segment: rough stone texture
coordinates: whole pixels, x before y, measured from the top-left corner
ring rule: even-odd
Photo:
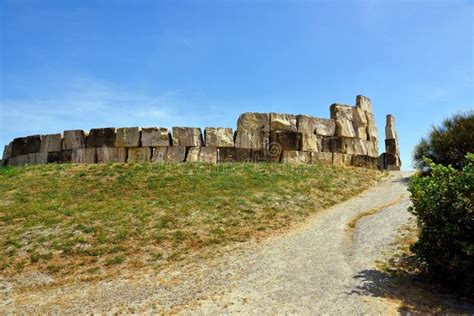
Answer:
[[[62,145],[62,139],[61,134],[49,134],[47,135],[42,135],[41,140],[40,152],[57,152],[61,151]]]
[[[312,164],[318,164],[331,165],[333,160],[333,154],[329,152],[311,152],[310,155]]]
[[[68,130],[63,132],[64,135],[62,143],[62,150],[70,150],[78,148],[84,148],[85,146],[85,134],[83,130]]]
[[[72,150],[65,150],[67,151],[49,152],[48,153],[47,158],[47,162],[50,163],[67,163],[71,162]]]
[[[284,151],[298,151],[301,146],[301,142],[302,134],[297,132],[285,131],[272,131],[270,134],[270,140],[269,149],[280,147],[279,148]]]
[[[127,153],[127,162],[130,163],[143,163],[148,162],[151,160],[152,148],[148,147],[129,147]]]
[[[237,130],[244,131],[257,131],[270,132],[270,117],[269,113],[263,113],[247,112],[240,115],[237,122]]]
[[[311,157],[309,152],[295,151],[283,151],[281,161],[282,163],[299,164],[306,164],[310,162],[311,161]]]
[[[141,145],[144,147],[152,147],[171,146],[171,138],[169,132],[167,128],[142,128],[141,135]]]
[[[2,159],[5,160],[11,157],[12,157],[12,144],[11,142],[7,145],[5,145],[3,153],[3,155]]]
[[[280,162],[282,152],[280,148],[276,148],[276,150],[268,149],[252,149],[251,152],[251,158],[252,162],[276,162],[274,163]]]
[[[132,127],[128,128],[118,128],[116,131],[115,147],[139,147],[140,145],[141,136],[141,132],[139,128],[137,127]]]
[[[15,156],[9,159],[8,164],[11,166],[21,166],[25,165],[29,163],[29,155],[27,154],[25,155],[21,155]]]
[[[297,123],[296,116],[292,114],[272,113],[270,113],[270,131],[287,131],[296,132],[297,130]]]
[[[29,136],[25,137],[15,138],[12,143],[12,156],[14,157],[31,153],[36,153],[40,152],[41,142],[41,136],[39,135],[32,135],[34,136]]]
[[[366,143],[367,151],[367,155],[370,157],[378,157],[378,144],[377,142],[367,141]]]
[[[333,103],[330,107],[330,111],[331,119],[333,119],[337,120],[342,119],[346,120],[353,121],[353,107],[348,105]]]
[[[224,148],[218,148],[218,161],[221,162],[250,162],[251,160],[251,151],[250,149],[242,148],[226,147]]]
[[[378,167],[381,171],[382,170],[386,169],[386,155],[387,154],[383,153],[378,157]]]
[[[253,131],[237,130],[236,134],[235,143],[235,147],[239,148],[256,149],[267,148],[269,144],[270,140],[270,132],[258,131],[259,130]]]
[[[188,147],[195,146],[202,146],[203,142],[202,141],[201,128],[176,127],[172,127],[172,146],[184,146]]]
[[[173,146],[171,147],[158,147],[154,148],[152,161],[158,163],[166,163],[171,162],[180,163],[185,161],[186,155],[186,146]],[[199,147],[193,147],[196,148],[199,150]]]
[[[48,153],[46,152],[42,152],[38,153],[34,153],[28,154],[29,164],[44,164],[48,163]]]
[[[395,127],[395,117],[390,114],[386,116],[385,136],[386,139],[398,139],[397,133]]]
[[[356,137],[363,140],[367,140],[367,124],[368,124],[366,112],[360,108],[356,107],[354,108],[353,109],[353,126],[355,133]]]
[[[187,149],[186,162],[198,162],[199,160],[200,147],[190,147]]]
[[[74,163],[90,163],[88,164],[96,163],[96,149],[94,148],[76,148],[72,150],[71,158],[71,162]]]
[[[120,163],[124,163],[128,160],[126,159],[127,153],[127,149],[123,147],[99,147],[96,149],[97,157],[97,163],[104,163],[111,162]]]
[[[375,118],[373,114],[369,112],[366,112],[367,120],[368,123],[367,128],[367,140],[372,141],[377,141],[378,137],[378,131],[375,124]]]
[[[372,112],[372,105],[371,100],[367,97],[361,95],[357,95],[356,98],[356,107],[357,107],[369,112]]]
[[[205,138],[205,146],[212,147],[234,147],[233,133],[232,128],[217,128],[207,127],[204,132]]]
[[[336,135],[340,137],[357,137],[356,132],[354,129],[353,122],[349,120],[343,119],[337,119],[335,120],[336,126]]]
[[[306,134],[314,134],[322,136],[334,136],[336,127],[335,120],[331,119],[327,119],[317,118],[312,116],[306,115],[299,115],[296,117],[297,121],[297,131]]]
[[[217,159],[218,157],[217,152],[217,148],[215,147],[201,147],[200,150],[199,156],[199,160],[200,162],[213,163],[217,163]]]
[[[322,149],[322,136],[314,135],[316,134],[305,134],[303,133],[301,137],[301,151],[321,151]]]
[[[328,152],[348,154],[363,155],[367,155],[367,150],[366,141],[356,138],[338,137],[329,138],[329,150],[325,150]]]
[[[352,158],[352,165],[358,167],[362,167],[367,168],[369,167],[369,163],[370,157],[366,155],[354,155]]]
[[[86,147],[90,148],[95,147],[115,147],[116,135],[115,128],[94,128],[96,129],[91,129],[89,133],[86,138]]]
[[[351,166],[352,164],[352,156],[354,155],[349,154],[333,153],[332,162],[333,165],[338,166]]]

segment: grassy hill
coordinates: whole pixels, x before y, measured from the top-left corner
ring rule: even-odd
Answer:
[[[224,245],[229,245],[268,235],[303,219],[309,215],[361,192],[375,182],[380,173],[371,170],[314,165],[297,166],[262,164],[226,164],[218,165],[196,164],[146,164],[62,165],[49,164],[16,168],[0,168],[0,274],[11,275],[24,271],[38,270],[64,279],[104,277],[124,268],[161,267],[171,263],[197,257],[211,256]]]

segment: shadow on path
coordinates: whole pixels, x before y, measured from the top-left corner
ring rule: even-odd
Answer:
[[[394,275],[374,269],[361,271],[353,277],[363,283],[348,294],[384,298],[393,301],[399,302],[400,306],[398,310],[402,315],[417,313],[453,313],[474,314],[474,305],[461,300],[453,295],[441,293],[431,285],[402,275]]]

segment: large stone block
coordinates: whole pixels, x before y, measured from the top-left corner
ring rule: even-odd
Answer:
[[[74,163],[84,163],[91,164],[96,163],[96,149],[94,148],[76,148],[72,150],[71,157],[71,162]]]
[[[200,147],[194,146],[196,147],[188,147],[187,149],[186,162],[198,162],[199,160]]]
[[[307,164],[311,162],[311,155],[309,152],[295,151],[283,151],[281,161],[282,163],[297,164]]]
[[[353,121],[353,107],[348,105],[339,104],[335,103],[330,106],[330,109],[331,119],[339,120],[341,119],[346,120]]]
[[[372,112],[372,105],[371,100],[367,97],[361,95],[357,95],[356,98],[356,107],[360,108],[366,111]]]
[[[399,147],[398,142],[396,139],[386,139],[385,142],[385,149],[386,153],[397,155],[400,155]]]
[[[367,155],[370,157],[378,157],[378,142],[368,141],[366,143],[367,151]]]
[[[50,163],[69,163],[71,162],[72,150],[68,150],[66,151],[48,152],[47,155],[47,162]]]
[[[184,162],[186,157],[186,147],[182,146],[173,146],[171,147],[158,147],[154,148],[153,153],[152,161],[158,163],[169,163],[167,162],[179,163]],[[190,147],[192,148],[197,148],[199,151],[199,147]],[[194,152],[197,149],[193,149]]]
[[[306,115],[297,115],[297,131],[306,134],[314,134],[322,136],[335,136],[335,120],[331,119],[327,119],[317,118],[312,116]]]
[[[49,134],[47,135],[42,135],[41,140],[40,152],[56,152],[61,151],[62,147],[62,139],[61,134]]]
[[[301,151],[322,151],[322,136],[320,136],[313,134],[307,134],[303,133],[301,139]]]
[[[366,155],[367,153],[366,141],[356,138],[338,137],[329,138],[329,150],[324,150],[326,151],[336,153],[350,154],[361,155]]]
[[[385,170],[386,168],[386,155],[387,154],[383,153],[378,157],[378,168],[381,170]]]
[[[199,156],[199,160],[200,162],[213,163],[217,163],[218,156],[217,153],[217,148],[215,147],[201,147],[200,150]]]
[[[116,135],[115,128],[95,128],[90,130],[90,131],[86,138],[86,147],[92,148],[93,147],[115,147]]]
[[[398,139],[397,133],[395,127],[395,117],[390,114],[386,116],[385,134],[385,138],[388,139]]]
[[[356,108],[353,108],[353,119],[354,123],[356,123],[360,125],[367,125],[368,123],[367,116],[367,112],[362,109],[358,107],[354,107]]]
[[[259,149],[264,148],[268,148],[270,140],[270,132],[259,131],[257,130],[253,131],[241,130],[237,130],[236,134],[235,143],[236,148]]]
[[[141,135],[141,142],[143,147],[164,147],[171,146],[171,136],[169,133],[168,129],[164,128],[143,128]]]
[[[130,163],[143,163],[148,162],[151,160],[152,150],[150,147],[129,147],[128,149],[127,158],[127,162]]]
[[[86,147],[85,134],[83,130],[66,130],[68,131],[64,131],[63,135],[64,135],[62,143],[62,150],[70,150],[78,148],[82,148]]]
[[[29,164],[29,160],[30,158],[28,154],[24,154],[26,155],[22,155],[14,156],[8,159],[8,165],[11,166],[21,166]]]
[[[254,162],[271,162],[276,163],[280,162],[282,150],[280,148],[274,147],[270,149],[252,149],[251,152],[251,161]]]
[[[332,162],[333,165],[336,166],[351,166],[352,164],[352,154],[345,154],[337,153],[333,153]]]
[[[116,131],[115,147],[139,147],[140,145],[141,136],[141,132],[139,128],[137,127],[131,127],[127,128],[118,128]]]
[[[353,109],[353,125],[355,133],[357,138],[364,140],[367,140],[367,118],[366,111],[365,111],[360,108],[356,107],[354,108]]]
[[[5,160],[11,157],[12,157],[12,144],[11,142],[7,145],[5,145],[3,153],[3,155],[2,159]]]
[[[226,148],[218,148],[218,161],[221,162],[250,162],[251,160],[251,150],[246,148],[245,148],[224,147]]]
[[[201,129],[199,128],[176,127],[175,127],[172,127],[172,146],[184,146],[188,147],[193,146],[202,146],[203,142],[202,140]]]
[[[328,152],[311,152],[310,155],[312,164],[316,164],[331,165],[333,160],[333,156],[332,153]]]
[[[375,125],[368,125],[367,128],[367,140],[370,141],[374,141],[374,142],[378,140],[378,131]]]
[[[29,165],[30,164],[47,164],[48,162],[48,153],[46,152],[41,152],[39,153],[34,153],[28,154]]]
[[[41,142],[41,136],[39,135],[32,135],[34,136],[29,136],[25,137],[15,138],[12,143],[12,156],[17,157],[15,156],[25,155],[31,153],[36,153],[40,152]]]
[[[349,120],[340,118],[342,119],[336,119],[335,121],[336,127],[336,131],[335,135],[341,137],[356,137],[357,135],[353,125],[353,122]]]
[[[297,125],[296,116],[292,114],[272,113],[270,113],[270,130],[273,131],[289,131],[296,132],[297,130]]]
[[[367,168],[369,167],[370,159],[370,157],[366,155],[353,155],[352,160],[352,165],[356,167],[360,167]]]
[[[301,146],[301,142],[302,134],[297,132],[286,131],[272,131],[270,134],[270,140],[269,149],[273,149],[270,147],[280,147],[281,150],[286,151],[298,151]]]
[[[270,132],[270,115],[267,113],[263,113],[247,112],[241,114],[238,119],[237,124],[237,130],[244,131],[253,131]]]
[[[234,147],[234,142],[232,128],[217,128],[207,127],[204,132],[205,138],[205,146],[210,147]]]
[[[109,162],[116,163],[125,163],[127,160],[127,148],[123,147],[99,147],[96,149],[97,157],[97,163],[105,163]]]

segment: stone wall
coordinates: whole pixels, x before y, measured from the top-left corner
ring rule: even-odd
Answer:
[[[16,138],[5,148],[2,160],[3,165],[18,166],[28,164],[61,163],[151,162],[156,163],[165,162],[205,162],[209,163],[228,162],[270,162],[324,164],[373,168],[386,167],[385,160],[378,156],[378,134],[370,99],[363,96],[357,96],[355,106],[336,104],[330,105],[330,119],[320,118],[307,115],[299,115],[276,113],[242,113],[238,119],[235,133],[231,128],[208,127],[203,130],[196,127],[174,127],[170,130],[161,127],[141,128],[137,127],[117,128],[96,128],[86,132],[79,130],[68,130],[60,134],[38,135]],[[386,141],[392,151],[391,143]]]

